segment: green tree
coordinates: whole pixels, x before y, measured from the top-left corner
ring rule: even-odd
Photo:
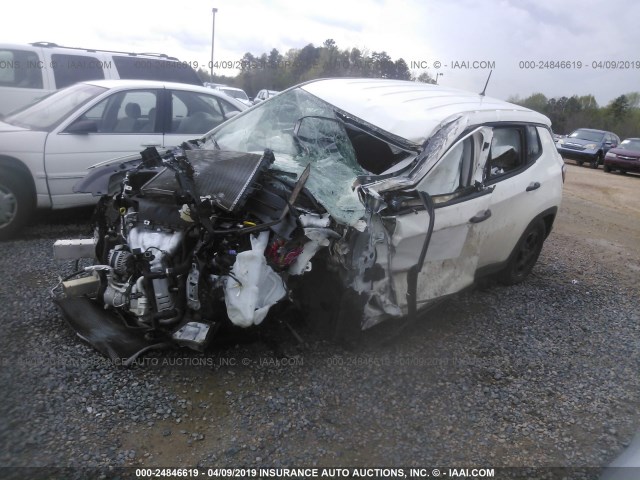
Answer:
[[[607,107],[612,117],[619,119],[623,118],[628,114],[631,107],[627,96],[623,94],[618,97],[611,102]]]
[[[393,78],[401,80],[411,80],[411,73],[404,59],[400,58],[394,62],[395,71],[395,75]]]
[[[419,82],[431,84],[436,84],[436,80],[432,78],[428,72],[422,72],[418,77],[414,79]]]
[[[544,94],[540,93],[535,93],[520,102],[514,102],[533,110],[545,114],[547,111],[549,100]]]

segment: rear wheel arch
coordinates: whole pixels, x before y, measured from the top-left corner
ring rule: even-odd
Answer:
[[[502,283],[506,285],[511,285],[519,283],[525,279],[533,268],[536,263],[544,241],[550,233],[557,213],[557,207],[552,207],[533,218],[524,230],[509,257],[504,268],[497,273],[497,279]],[[522,249],[523,245],[531,235],[536,236],[540,236],[540,244],[529,255],[531,262],[525,266],[523,260],[518,258],[522,253]]]
[[[542,218],[545,224],[545,228],[546,230],[545,235],[545,239],[548,237],[552,229],[554,222],[556,214],[556,211],[552,211],[554,212],[549,212],[543,215]]]
[[[35,182],[32,174],[28,167],[20,160],[14,157],[9,156],[0,154],[0,171],[4,170],[8,170],[21,177],[25,179],[28,183],[27,187],[32,191],[35,199],[36,192],[35,191]]]

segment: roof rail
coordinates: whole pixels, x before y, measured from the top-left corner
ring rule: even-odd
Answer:
[[[138,56],[140,55],[156,57],[174,61],[179,61],[176,57],[168,56],[167,54],[159,53],[140,53],[106,50],[95,49],[76,47],[70,47],[62,46],[52,42],[34,42],[29,44],[36,47],[51,48],[60,48],[90,52],[96,52],[113,53],[126,55],[131,56]]]
[[[51,42],[34,42],[29,44],[33,46],[46,47],[56,47],[60,46],[55,43]]]

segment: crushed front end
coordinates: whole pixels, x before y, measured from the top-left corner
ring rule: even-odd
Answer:
[[[220,327],[227,323],[240,327],[251,327],[262,323],[273,304],[290,298],[288,279],[305,273],[311,269],[310,259],[333,239],[340,237],[340,229],[304,186],[309,174],[309,167],[297,178],[269,168],[275,160],[269,149],[263,155],[192,148],[186,144],[161,156],[153,148],[145,150],[138,161],[96,170],[76,189],[104,194],[96,208],[94,240],[56,241],[55,251],[57,258],[82,256],[80,245],[94,254],[95,264],[82,269],[77,275],[62,282],[63,294],[56,299],[68,321],[79,335],[112,359],[127,364],[148,349],[176,345],[202,350]]]

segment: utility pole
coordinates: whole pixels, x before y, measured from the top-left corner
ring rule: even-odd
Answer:
[[[213,82],[213,77],[214,55],[214,51],[215,29],[215,19],[218,8],[214,8],[212,9],[213,17],[212,30],[211,51],[210,73],[211,78],[211,82]]]

